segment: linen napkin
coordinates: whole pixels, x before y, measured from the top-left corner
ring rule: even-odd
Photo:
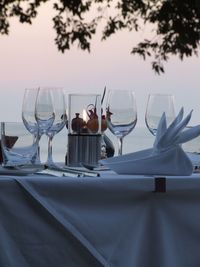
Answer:
[[[120,174],[133,174],[156,175],[160,175],[187,176],[192,174],[193,170],[193,165],[191,161],[187,155],[182,149],[181,144],[186,142],[200,135],[200,125],[184,130],[190,120],[192,115],[192,111],[183,119],[184,111],[182,107],[180,112],[167,129],[166,116],[164,112],[158,124],[156,137],[152,148],[108,159],[99,161],[103,164],[107,166],[111,169]]]
[[[16,142],[18,138],[17,136],[10,136],[6,139],[7,145],[9,148],[12,148],[13,146]],[[2,149],[1,144],[1,139],[0,142],[0,163],[4,162],[3,161]]]

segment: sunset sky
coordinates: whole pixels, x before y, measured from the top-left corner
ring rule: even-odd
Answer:
[[[151,68],[150,61],[144,61],[138,57],[130,54],[131,48],[139,41],[145,37],[146,32],[138,33],[122,32],[103,42],[100,41],[100,33],[96,35],[92,43],[91,49],[91,53],[81,51],[75,46],[69,51],[62,54],[58,51],[54,42],[55,34],[52,28],[51,16],[53,11],[51,10],[49,5],[45,4],[39,11],[39,15],[35,20],[32,26],[19,24],[14,18],[12,21],[9,36],[0,36],[0,52],[1,64],[0,93],[0,121],[21,121],[21,108],[24,89],[40,86],[61,86],[69,92],[87,92],[102,93],[105,85],[110,89],[131,89],[135,91],[138,111],[138,125],[144,124],[144,118],[146,102],[149,93],[160,93],[175,94],[176,110],[177,112],[182,105],[187,110],[194,109],[192,124],[200,124],[200,59],[196,57],[186,59],[182,62],[177,58],[171,58],[169,62],[165,66],[165,74],[160,76],[154,74]]]

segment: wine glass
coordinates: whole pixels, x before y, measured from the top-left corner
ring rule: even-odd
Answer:
[[[38,144],[41,136],[42,135],[39,135],[37,122],[35,118],[35,105],[38,92],[39,89],[37,88],[26,88],[24,92],[22,108],[22,120],[27,130],[34,135],[34,136],[37,140]],[[40,159],[39,146],[38,147],[38,151],[36,156],[35,163],[40,163]]]
[[[110,90],[109,89],[107,98],[106,107],[107,119],[108,127],[113,134],[117,137],[118,141],[118,155],[122,155],[123,138],[131,132],[134,128],[136,124],[137,120],[137,111],[136,106],[135,95],[133,91],[129,90]]]
[[[167,94],[150,94],[148,98],[145,116],[145,122],[147,127],[151,133],[155,136],[157,131],[157,127],[161,117],[164,112],[166,116],[167,126],[174,120],[175,116],[174,97],[173,95]]]
[[[53,105],[54,106],[55,118],[52,125],[51,126],[46,132],[46,134],[48,137],[48,156],[47,161],[45,165],[50,168],[51,167],[55,167],[55,163],[53,162],[52,153],[52,143],[54,135],[61,131],[66,124],[67,122],[66,106],[65,101],[65,96],[63,90],[60,88],[54,88],[56,89],[52,89]]]
[[[37,122],[38,126],[39,135],[42,136],[42,135],[47,133],[47,130],[51,127],[53,123],[55,118],[55,114],[54,109],[52,95],[52,89],[50,88],[39,88],[38,91],[36,99],[35,108],[35,118]]]
[[[22,111],[22,119],[24,124],[28,131],[35,135],[36,134],[37,134],[38,129],[37,122],[35,118],[35,104],[37,96],[38,90],[38,88],[32,88],[30,89],[25,89],[23,98]]]

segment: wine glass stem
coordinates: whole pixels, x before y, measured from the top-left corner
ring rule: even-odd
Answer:
[[[40,148],[39,144],[41,137],[41,135],[39,134],[35,134],[34,137],[36,139],[37,145],[38,146],[36,156],[33,163],[36,164],[40,164],[41,163],[40,156]]]
[[[118,137],[118,155],[122,155],[123,139],[123,137]]]
[[[52,150],[52,144],[53,136],[51,135],[52,136],[48,136],[48,155],[47,162],[47,166],[49,166],[53,165]]]

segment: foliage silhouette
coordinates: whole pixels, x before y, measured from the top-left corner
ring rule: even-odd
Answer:
[[[102,34],[102,40],[105,40],[112,35],[121,30],[138,31],[142,30],[146,25],[150,25],[152,30],[152,38],[146,38],[133,47],[131,53],[140,55],[144,60],[148,57],[152,58],[152,68],[158,74],[164,72],[163,62],[167,61],[171,55],[177,55],[181,60],[192,55],[198,55],[199,44],[200,40],[200,0],[59,0],[55,1],[45,0],[0,0],[0,34],[9,34],[10,20],[13,17],[18,17],[21,23],[27,23],[31,24],[33,19],[37,16],[39,6],[47,2],[51,2],[56,14],[53,18],[54,28],[56,35],[55,40],[58,50],[64,52],[68,49],[76,42],[79,48],[90,51],[91,41],[97,30],[99,23],[104,23],[104,28]],[[95,9],[93,18],[89,20],[86,14]]]

